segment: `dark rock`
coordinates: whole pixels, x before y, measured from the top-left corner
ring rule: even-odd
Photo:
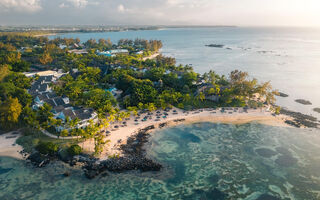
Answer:
[[[34,164],[34,166],[39,167],[43,167],[50,163],[50,158],[48,156],[40,154],[40,153],[36,151],[37,152],[32,153],[27,159],[31,161],[32,164]]]
[[[210,47],[219,48],[223,48],[224,46],[225,45],[217,44],[208,44],[210,45],[206,45],[204,46]]]
[[[285,120],[285,123],[291,126],[293,126],[299,128],[302,126],[298,123],[294,121],[290,120]]]
[[[68,172],[63,173],[64,178],[65,177],[69,177],[71,174],[71,173],[67,171]]]
[[[103,177],[109,176],[110,175],[106,172],[105,172],[100,175]]]
[[[159,123],[159,128],[162,128],[167,126],[167,123],[161,123],[160,125]]]
[[[314,108],[313,111],[320,113],[320,108]]]
[[[99,175],[99,172],[95,170],[85,170],[85,175],[88,179],[92,179]]]
[[[67,150],[60,150],[58,153],[58,157],[61,161],[66,162],[70,162],[73,158],[73,156],[68,153]]]
[[[284,97],[289,97],[289,95],[281,92],[279,92],[275,95],[277,96]]]
[[[177,119],[172,121],[176,122],[182,122],[186,120],[184,119]]]
[[[295,100],[295,102],[305,105],[312,105],[312,103],[310,101],[302,99],[299,99]]]
[[[287,120],[286,123],[293,126],[298,127],[304,126],[310,128],[318,128],[319,124],[320,125],[317,121],[317,118],[312,116],[303,114],[298,112],[290,111],[285,109],[281,109],[280,112],[280,114],[286,115],[291,117],[295,119],[293,120]]]

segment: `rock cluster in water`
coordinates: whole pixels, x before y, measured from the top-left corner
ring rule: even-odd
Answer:
[[[320,127],[320,126],[319,122],[318,122],[316,117],[311,116],[303,114],[299,112],[290,111],[285,109],[281,109],[280,112],[280,114],[286,115],[291,117],[294,119],[292,120],[286,120],[285,123],[290,124],[288,125],[294,126],[299,128],[303,126],[309,128],[316,128]]]

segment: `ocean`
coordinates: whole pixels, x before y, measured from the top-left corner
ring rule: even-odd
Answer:
[[[150,141],[147,145],[148,156],[160,162],[164,167],[163,171],[142,173],[138,172],[116,173],[90,180],[86,179],[81,171],[73,169],[62,163],[55,163],[43,168],[35,169],[24,161],[0,157],[0,200],[25,199],[35,200],[40,199],[57,199],[61,200],[80,199],[91,200],[110,199],[114,200],[149,199],[155,200],[172,199],[188,199],[192,200],[203,199],[240,199],[253,200],[260,199],[303,199],[312,200],[319,199],[320,183],[320,132],[303,129],[274,127],[253,123],[241,125],[202,123],[188,125],[180,125],[176,127],[160,130],[152,134]],[[71,176],[65,178],[62,174],[66,171],[71,172]]]

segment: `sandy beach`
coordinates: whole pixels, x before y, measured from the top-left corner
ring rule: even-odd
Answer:
[[[34,35],[34,37],[42,37],[53,36],[57,34],[55,33],[50,33],[46,34],[42,34]]]
[[[147,57],[145,57],[141,60],[146,61],[148,59],[153,59],[157,57],[159,54],[160,56],[160,53],[156,53],[152,55]]]
[[[150,115],[147,113],[143,114],[135,121],[136,117],[131,116],[130,120],[125,121],[126,125],[125,127],[122,122],[112,123],[108,129],[110,132],[106,139],[111,141],[106,145],[104,153],[99,157],[102,159],[108,158],[108,156],[117,154],[118,155],[122,153],[119,149],[119,146],[126,143],[127,138],[133,135],[140,129],[153,125],[156,127],[153,131],[159,129],[159,124],[166,123],[166,127],[174,126],[180,124],[188,124],[200,122],[228,123],[237,124],[242,124],[249,123],[254,121],[259,123],[274,126],[278,126],[287,127],[289,126],[283,122],[289,118],[281,115],[277,116],[273,116],[271,112],[270,112],[265,109],[249,109],[245,112],[242,108],[234,109],[229,108],[221,112],[221,109],[214,110],[212,109],[202,109],[194,111],[186,112],[185,111],[175,108],[168,112],[167,111],[168,115],[164,118],[164,111],[155,111]],[[85,151],[92,152],[94,149],[94,142],[92,139],[81,144]],[[146,116],[153,118],[145,121],[140,121]],[[181,119],[184,121],[176,122]],[[155,115],[159,114],[160,118]],[[119,128],[115,128],[115,126],[119,126]],[[160,121],[154,121],[158,119]],[[172,111],[176,110],[176,112]]]
[[[20,134],[13,134],[16,132],[12,131],[14,132],[11,132],[0,135],[0,156],[12,157],[15,158],[19,159],[23,159],[22,155],[19,152],[23,149],[20,145],[16,144],[16,141]]]
[[[139,130],[149,126],[154,125],[155,129],[152,130],[153,132],[159,129],[160,124],[166,123],[166,127],[170,127],[182,124],[190,124],[200,122],[228,123],[237,124],[242,124],[249,123],[254,121],[263,124],[274,126],[290,127],[283,122],[289,117],[283,115],[275,116],[270,112],[265,109],[249,109],[246,111],[241,108],[231,109],[226,108],[223,112],[220,108],[216,110],[212,109],[201,109],[187,112],[174,107],[173,109],[167,112],[163,111],[156,111],[142,114],[138,117],[133,116],[129,119],[121,122],[113,122],[107,130],[110,132],[106,138],[106,139],[111,141],[106,144],[104,152],[101,154],[100,159],[105,160],[111,155],[121,155],[121,151],[119,150],[119,146],[126,143],[128,137],[132,136]],[[18,152],[22,151],[22,147],[16,144],[16,139],[20,136],[13,131],[5,134],[0,135],[0,156],[5,156],[19,159],[23,159],[22,155]],[[89,153],[94,151],[94,142],[92,138],[80,144],[84,149],[85,151]],[[146,116],[149,119],[142,121]]]

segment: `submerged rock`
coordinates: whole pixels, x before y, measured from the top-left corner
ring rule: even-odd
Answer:
[[[201,198],[199,199],[221,200],[227,199],[228,195],[225,193],[221,191],[216,188],[213,189],[208,191],[202,190],[198,189],[200,190],[195,190],[195,193],[199,195],[200,193]]]
[[[302,99],[296,99],[295,102],[305,105],[312,105],[312,103],[310,101]]]
[[[68,172],[64,172],[63,175],[64,177],[68,177],[72,174],[71,173],[67,171]]]
[[[11,168],[4,168],[0,167],[0,174],[4,174],[9,172],[13,169]]]
[[[259,155],[263,157],[269,158],[277,154],[278,153],[270,149],[266,148],[258,148],[260,149],[256,149],[255,152]]]
[[[282,200],[280,198],[267,194],[261,194],[263,195],[259,196],[257,200]]]
[[[320,113],[320,108],[314,108],[313,111]]]
[[[279,166],[286,167],[290,167],[297,163],[297,159],[293,157],[290,155],[282,155],[278,157],[275,161]]]
[[[206,45],[204,46],[217,48],[222,48],[226,45],[218,44],[208,44],[210,45]]]

